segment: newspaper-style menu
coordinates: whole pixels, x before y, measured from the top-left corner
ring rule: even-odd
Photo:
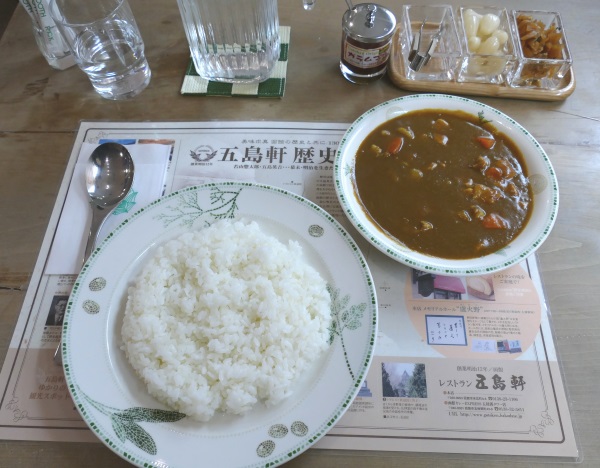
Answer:
[[[338,202],[333,183],[333,165],[336,149],[348,124],[269,122],[135,123],[86,123],[81,124],[38,260],[0,376],[0,438],[7,439],[72,441],[97,441],[78,414],[69,395],[62,370],[52,359],[60,338],[62,317],[77,271],[58,260],[77,242],[61,242],[60,225],[74,216],[68,211],[81,191],[74,173],[88,150],[102,141],[118,141],[131,147],[143,165],[152,159],[151,188],[140,185],[140,200],[166,194],[191,185],[226,180],[252,181],[277,186],[312,200],[331,214],[352,234],[366,258],[375,282],[379,309],[379,329],[373,363],[355,401],[335,427],[317,444],[316,448],[522,455],[576,460],[579,454],[535,255],[500,273],[471,277],[448,277],[414,270],[387,257],[364,240],[346,218]],[[142,206],[133,199],[121,216]]]

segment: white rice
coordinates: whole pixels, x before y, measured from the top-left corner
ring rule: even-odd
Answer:
[[[237,414],[246,413],[260,400],[269,406],[277,404],[292,394],[295,380],[326,350],[330,320],[330,299],[325,282],[316,270],[304,262],[300,245],[292,240],[287,246],[261,231],[256,222],[221,220],[204,229],[187,233],[160,246],[129,290],[122,332],[123,348],[130,363],[146,385],[150,394],[170,407],[200,421],[207,421],[218,411]]]

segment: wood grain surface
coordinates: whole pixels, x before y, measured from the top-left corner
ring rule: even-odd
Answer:
[[[371,85],[357,86],[346,81],[339,72],[341,20],[345,1],[318,0],[314,11],[304,11],[300,0],[279,1],[281,24],[292,26],[286,90],[284,99],[218,98],[183,96],[179,93],[189,54],[176,1],[129,0],[143,36],[152,73],[151,85],[132,101],[114,102],[101,99],[92,89],[85,75],[75,67],[61,72],[51,69],[37,50],[25,10],[19,5],[0,40],[0,358],[5,355],[28,285],[80,121],[136,121],[268,120],[350,122],[368,109],[384,101],[411,93],[395,86],[388,76]],[[546,150],[557,173],[560,189],[560,206],[557,223],[538,255],[559,353],[569,395],[585,467],[600,467],[600,363],[600,93],[600,63],[598,27],[600,20],[600,4],[595,0],[583,0],[567,3],[556,0],[519,2],[512,0],[501,2],[506,7],[560,11],[572,51],[577,82],[575,92],[562,102],[546,102],[488,97],[475,98],[504,112],[528,129]],[[330,451],[312,449],[289,463],[290,467],[545,467],[545,462],[496,456]],[[0,441],[0,467],[117,467],[129,465],[101,444]],[[384,4],[400,17],[401,3],[382,0]],[[481,0],[476,4],[494,4],[489,0]],[[550,462],[548,466],[570,466]]]

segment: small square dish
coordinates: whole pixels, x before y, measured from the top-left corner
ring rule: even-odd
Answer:
[[[509,86],[553,90],[558,88],[571,68],[572,60],[560,14],[555,12],[532,10],[511,10],[512,24],[518,58],[516,67],[509,81]]]
[[[462,82],[474,82],[494,84],[502,84],[506,82],[516,62],[516,54],[507,11],[503,8],[480,6],[471,6],[458,8],[458,32],[464,52],[458,72],[457,81]]]
[[[402,17],[400,38],[404,67],[407,72],[407,78],[413,80],[449,82],[455,80],[455,71],[462,53],[452,9],[449,5],[434,5],[426,6],[404,5],[402,12]]]

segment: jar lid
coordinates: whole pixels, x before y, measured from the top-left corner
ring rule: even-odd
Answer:
[[[344,31],[354,38],[367,42],[376,42],[384,40],[388,38],[393,34],[396,24],[396,19],[393,13],[386,8],[380,5],[372,3],[365,3],[354,6],[354,8],[346,10],[343,16],[342,24]]]

